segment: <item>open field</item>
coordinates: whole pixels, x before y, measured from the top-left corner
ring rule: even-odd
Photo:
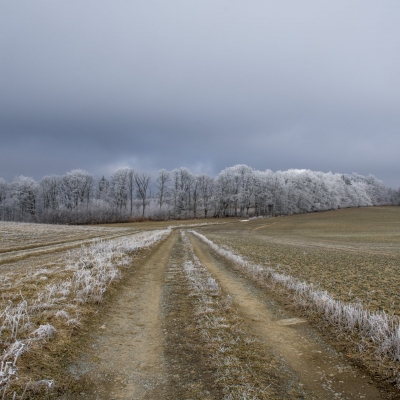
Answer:
[[[377,207],[373,208],[349,209],[320,213],[297,215],[281,218],[259,219],[232,225],[210,227],[195,229],[219,244],[227,245],[256,264],[268,265],[277,270],[314,284],[342,301],[360,301],[372,310],[381,310],[400,315],[400,207]]]
[[[117,228],[90,226],[76,226],[60,225],[38,224],[7,222],[0,221],[0,253],[36,248],[44,246],[53,245],[88,239],[101,237],[124,232],[126,228]]]
[[[24,250],[31,251],[43,248],[60,246],[80,245],[80,242],[89,241],[93,239],[116,237],[136,232],[159,229],[165,229],[171,226],[189,226],[194,224],[198,226],[202,224],[215,224],[215,221],[199,222],[199,220],[178,220],[176,221],[148,221],[116,224],[80,226],[66,225],[37,224],[14,222],[8,222],[0,221],[0,256],[4,253],[10,253]]]
[[[400,342],[389,331],[384,350],[376,351],[379,345],[359,334],[356,321],[354,331],[339,330],[335,318],[325,318],[311,307],[304,296],[320,289],[328,291],[322,301],[340,307],[357,302],[356,311],[367,310],[366,321],[386,322],[377,314],[367,314],[371,311],[386,310],[389,323],[397,323],[400,310],[398,288],[400,209],[396,207],[353,209],[277,218],[263,218],[240,222],[234,219],[173,221],[129,223],[111,226],[75,227],[76,233],[69,231],[72,227],[14,224],[1,226],[9,237],[0,261],[1,312],[0,326],[2,357],[0,388],[7,398],[16,398],[159,399],[400,399],[399,381]],[[290,285],[303,288],[301,294],[294,293]]]
[[[201,228],[196,230],[205,234],[204,240],[213,240],[216,251],[231,259],[238,269],[254,282],[268,291],[272,290],[280,301],[297,309],[304,315],[313,320],[316,325],[337,348],[345,351],[354,362],[366,368],[375,376],[399,384],[399,317],[400,306],[398,289],[400,257],[399,253],[400,209],[396,207],[382,207],[378,208],[352,209],[317,214],[299,215],[284,218],[243,221],[235,226]]]

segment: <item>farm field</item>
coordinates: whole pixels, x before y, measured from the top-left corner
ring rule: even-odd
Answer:
[[[0,221],[0,254],[8,252],[35,248],[94,238],[104,237],[113,234],[124,232],[126,228],[117,228],[90,226],[76,226],[60,225],[38,224],[7,222]]]
[[[288,217],[252,220],[235,225],[219,226],[197,229],[218,244],[227,245],[256,264],[268,265],[277,270],[314,284],[341,300],[348,302],[360,301],[372,310],[383,310],[389,313],[400,315],[400,207],[375,207],[350,209],[320,213],[296,215]]]
[[[276,218],[171,221],[77,227],[19,224],[21,237],[12,224],[3,224],[2,229],[17,240],[5,239],[3,257],[10,257],[0,262],[1,278],[1,343],[3,362],[0,389],[6,398],[13,398],[112,399],[400,399],[398,361],[368,347],[368,339],[358,342],[358,336],[339,331],[325,322],[318,322],[319,314],[296,307],[296,301],[303,301],[282,286],[248,272],[256,264],[259,271],[268,268],[327,291],[334,298],[348,304],[356,302],[371,311],[385,310],[393,319],[399,314],[398,281],[400,216],[399,207],[375,207]]]
[[[200,225],[199,220],[185,220],[181,221],[150,221],[116,224],[80,226],[64,225],[38,224],[0,221],[0,257],[5,253],[12,254],[15,252],[26,250],[31,252],[40,249],[50,247],[57,250],[63,246],[76,245],[80,245],[84,241],[90,241],[90,239],[108,238],[115,237],[146,230],[165,229],[172,225],[180,226],[184,226],[193,224]]]

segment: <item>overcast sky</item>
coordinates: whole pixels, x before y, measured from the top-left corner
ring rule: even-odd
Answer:
[[[390,186],[400,188],[400,4],[398,0],[323,1],[211,0],[154,1],[112,0],[25,1],[11,0],[0,4],[0,176],[9,180],[20,174],[38,179],[49,174],[63,174],[72,169],[81,168],[96,174],[108,174],[121,165],[151,172],[185,166],[196,172],[217,173],[225,167],[245,163],[257,169],[285,170],[291,168],[350,173],[373,174]]]

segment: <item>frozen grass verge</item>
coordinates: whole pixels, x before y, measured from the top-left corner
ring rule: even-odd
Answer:
[[[129,265],[131,261],[130,254],[140,249],[146,248],[151,246],[169,234],[170,230],[168,229],[140,233],[133,236],[107,241],[99,241],[91,245],[69,253],[69,261],[66,269],[73,271],[73,276],[71,281],[63,282],[64,286],[56,291],[57,295],[61,296],[71,290],[73,294],[75,302],[80,303],[92,302],[97,303],[101,302],[104,294],[111,283],[116,280],[120,279],[121,275],[120,269]]]
[[[258,282],[263,282],[267,285],[277,284],[286,289],[297,307],[301,308],[307,312],[316,313],[323,318],[325,322],[333,326],[337,329],[349,335],[358,337],[358,347],[361,353],[368,350],[374,353],[376,361],[389,360],[397,364],[400,360],[400,322],[398,317],[389,315],[384,312],[374,312],[365,308],[359,303],[345,303],[334,299],[327,291],[319,290],[312,285],[285,274],[279,273],[272,268],[251,263],[240,255],[236,254],[227,247],[222,248],[198,232],[191,230],[190,232],[207,244],[217,253],[230,261],[240,269],[244,271]],[[398,386],[400,385],[400,370],[398,366],[391,374]]]
[[[48,391],[52,389],[54,384],[53,380],[42,380],[35,382],[28,381],[25,387],[17,384],[19,378],[17,362],[23,354],[32,350],[38,350],[47,342],[57,337],[60,330],[65,332],[67,336],[72,334],[81,324],[80,317],[85,304],[99,304],[107,290],[113,282],[121,278],[123,269],[131,265],[135,252],[149,247],[163,239],[170,233],[170,229],[142,232],[131,236],[105,241],[99,240],[68,253],[62,267],[58,267],[53,270],[38,268],[35,274],[27,274],[25,284],[31,285],[33,281],[40,289],[32,291],[30,297],[19,295],[20,301],[16,304],[11,301],[7,302],[0,314],[0,348],[2,352],[0,359],[0,398],[11,398],[18,399],[27,398],[30,393]],[[24,392],[17,396],[17,391]],[[14,395],[9,394],[15,390]],[[21,284],[24,288],[24,280]],[[28,377],[24,376],[25,382]]]

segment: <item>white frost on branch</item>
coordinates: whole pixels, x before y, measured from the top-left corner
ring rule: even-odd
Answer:
[[[62,176],[47,176],[37,183],[31,178],[20,176],[10,183],[0,178],[0,221],[15,221],[69,224],[123,222],[139,218],[165,219],[174,218],[180,219],[234,216],[239,217],[265,216],[331,210],[341,208],[391,204],[400,204],[400,192],[389,188],[372,175],[346,174],[295,169],[274,172],[270,170],[260,171],[245,165],[235,165],[220,172],[215,178],[204,174],[197,175],[185,168],[179,168],[172,171],[161,170],[153,183],[149,173],[139,172],[127,167],[116,170],[108,179],[104,177],[98,178],[83,170],[73,170]]]

